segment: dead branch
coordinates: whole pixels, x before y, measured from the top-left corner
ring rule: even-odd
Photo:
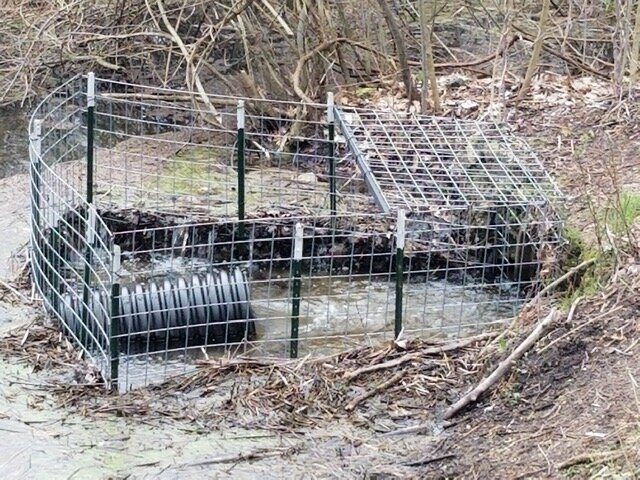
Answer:
[[[305,102],[310,104],[314,103],[301,88],[300,83],[302,72],[307,62],[319,53],[331,48],[342,42],[349,42],[349,39],[342,37],[341,37],[324,42],[302,56],[298,61],[293,74],[293,89],[298,97]]]
[[[542,297],[554,289],[573,276],[577,273],[595,263],[596,258],[591,258],[593,259],[586,260],[577,265],[545,287],[528,302],[527,306],[532,306],[536,304]]]
[[[570,324],[575,314],[578,304],[585,298],[581,296],[574,300],[570,308],[566,321],[567,324]],[[542,353],[558,342],[565,338],[565,335],[564,335],[552,341],[544,347],[537,350],[537,353],[540,354]]]
[[[514,36],[501,47],[489,55],[472,60],[462,62],[440,63],[434,63],[434,70],[447,69],[469,68],[482,65],[491,61],[501,56],[521,38],[517,36]],[[422,62],[415,61],[411,61],[408,63],[412,66],[420,66]]]
[[[433,56],[432,35],[436,12],[436,5],[435,0],[433,0],[433,17],[430,23],[427,19],[427,10],[426,1],[422,0],[420,4],[420,25],[422,40],[421,51],[422,59],[423,83],[421,99],[421,107],[422,113],[426,113],[427,109],[428,89],[428,84],[431,89],[431,96],[433,103],[433,109],[436,114],[441,113],[441,107]]]
[[[538,68],[541,53],[545,38],[548,18],[549,18],[550,0],[543,0],[542,7],[538,27],[538,35],[534,42],[531,57],[520,90],[517,95],[515,102],[518,103],[523,99],[529,89],[532,80],[535,72]]]
[[[424,432],[433,430],[434,427],[432,423],[424,423],[416,425],[410,426],[384,433],[380,436],[384,437],[411,434],[416,434]]]
[[[382,12],[392,37],[396,46],[396,54],[400,65],[403,82],[405,86],[407,98],[412,101],[421,99],[416,88],[411,74],[411,70],[407,58],[407,52],[403,36],[396,22],[396,19],[387,0],[376,0]]]
[[[624,454],[621,452],[594,452],[592,453],[586,453],[577,455],[559,464],[556,469],[561,470],[583,463],[590,463],[599,464],[617,459]]]
[[[424,357],[428,355],[433,355],[461,349],[480,341],[495,337],[498,333],[490,332],[458,341],[423,349],[416,352],[408,353],[401,357],[378,364],[366,366],[350,372],[346,372],[343,377],[347,380],[352,380],[365,373],[370,373],[376,371],[395,367]]]
[[[387,389],[402,379],[404,372],[401,371],[397,372],[390,378],[376,386],[372,389],[365,392],[361,395],[355,398],[345,406],[345,410],[349,412],[355,409],[355,407],[364,401]]]
[[[2,280],[0,280],[0,287],[1,287],[7,290],[17,297],[26,304],[30,304],[32,303],[31,299],[28,298],[23,294],[11,285],[8,283]]]
[[[224,463],[235,463],[273,456],[281,455],[287,450],[281,448],[273,450],[265,449],[260,449],[250,452],[224,456],[214,458],[197,462],[190,463],[184,466],[192,467],[197,466],[205,466]]]
[[[543,320],[539,322],[535,328],[523,342],[504,360],[499,365],[490,375],[486,377],[474,388],[445,411],[443,418],[447,420],[453,417],[468,405],[477,401],[480,396],[487,391],[494,385],[510,370],[512,365],[526,353],[542,336],[546,331],[560,316],[559,312],[554,308]]]
[[[425,457],[418,460],[405,463],[404,465],[413,467],[422,466],[432,463],[438,462],[443,460],[455,458],[457,456],[454,454],[446,454],[433,457]]]
[[[542,49],[546,52],[583,71],[604,79],[608,80],[610,79],[610,75],[597,70],[591,67],[580,60],[568,55],[562,53],[556,48],[543,44]],[[514,29],[520,33],[523,39],[533,43],[535,42],[535,38],[523,29],[514,24]]]
[[[180,36],[171,23],[167,16],[162,0],[156,0],[156,4],[159,10],[161,19],[173,40],[179,48],[187,65],[188,72],[191,72],[187,76],[187,84],[191,83],[190,80],[194,83],[200,98],[207,107],[216,120],[216,123],[221,124],[221,119],[216,109],[211,102],[205,91],[197,71],[193,64],[193,60],[194,52],[189,52],[186,46]],[[154,14],[148,4],[149,12],[153,16]]]

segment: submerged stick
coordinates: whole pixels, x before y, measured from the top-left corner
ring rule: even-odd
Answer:
[[[500,380],[510,369],[513,364],[525,354],[541,337],[551,324],[557,320],[560,314],[556,309],[553,309],[534,329],[524,341],[504,360],[499,365],[489,376],[484,378],[477,386],[451,406],[444,414],[444,420],[450,419],[471,403],[476,402],[478,398]]]
[[[282,455],[287,449],[258,449],[254,451],[230,455],[217,457],[207,460],[187,464],[188,467],[203,466],[225,463],[237,463],[243,461],[249,461],[272,456]]]

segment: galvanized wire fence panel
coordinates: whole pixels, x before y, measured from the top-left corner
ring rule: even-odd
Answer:
[[[526,143],[509,132],[502,125],[491,122],[466,121],[453,118],[442,118],[399,111],[375,111],[341,107],[338,111],[338,120],[347,138],[358,150],[358,155],[371,172],[370,181],[377,185],[388,206],[415,211],[442,211],[450,208],[474,206],[487,207],[497,206],[510,207],[536,203],[545,204],[560,197],[556,186]]]
[[[36,109],[30,124],[32,256],[33,277],[36,288],[42,296],[48,312],[57,317],[69,335],[106,377],[110,362],[110,346],[108,325],[112,262],[112,235],[87,201],[87,168],[75,168],[76,164],[86,159],[87,149],[86,80],[78,76],[53,92]]]
[[[183,224],[118,232],[114,241],[122,246],[123,258],[120,280],[123,285],[122,295],[140,303],[127,310],[127,331],[122,331],[119,340],[123,358],[120,378],[126,384],[146,384],[150,376],[167,375],[187,368],[184,363],[174,360],[204,356],[203,347],[213,356],[221,347],[253,356],[288,356],[331,351],[367,337],[390,337],[388,326],[388,296],[384,293],[389,286],[393,253],[391,233],[384,217],[368,216],[312,217],[295,217]],[[153,357],[165,360],[161,369],[135,368],[142,360]],[[363,232],[354,237],[354,226],[364,221],[377,226],[381,231]],[[296,266],[294,251],[296,224],[301,226],[301,255]],[[373,308],[368,285],[379,280],[381,286],[373,288],[379,305]],[[155,218],[145,217],[140,221],[151,224]],[[119,217],[106,220],[118,223]],[[371,329],[375,320],[377,332]]]
[[[96,79],[94,96],[90,77],[72,80],[40,105],[31,127],[34,279],[47,305],[105,377],[123,390],[152,383],[193,368],[195,358],[235,354],[297,357],[393,339],[403,330],[412,334],[465,336],[514,316],[526,295],[540,284],[539,272],[560,246],[562,224],[553,204],[559,193],[525,143],[513,137],[500,125],[335,107],[331,98],[325,106],[187,93]]]

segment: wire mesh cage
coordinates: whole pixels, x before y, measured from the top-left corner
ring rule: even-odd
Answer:
[[[114,387],[124,390],[193,369],[194,359],[219,355],[278,356],[292,357],[326,353],[356,345],[394,339],[403,331],[416,335],[465,336],[514,317],[527,294],[536,289],[562,243],[562,222],[556,206],[561,195],[528,146],[501,125],[337,106],[330,95],[325,105],[306,105],[270,100],[194,94],[183,91],[136,86],[87,76],[73,79],[46,98],[35,112],[30,127],[34,281],[50,312]]]

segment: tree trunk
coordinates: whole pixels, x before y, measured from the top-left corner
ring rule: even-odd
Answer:
[[[422,41],[421,46],[422,61],[423,79],[421,105],[421,112],[425,114],[428,109],[428,87],[430,84],[433,104],[433,109],[434,113],[439,114],[441,110],[440,101],[433,57],[432,42],[432,25],[436,18],[432,18],[430,24],[427,14],[427,0],[420,0],[420,24]],[[434,16],[436,11],[436,0],[433,0],[433,7],[432,11]]]
[[[419,100],[420,98],[414,83],[411,73],[406,54],[406,48],[403,36],[397,24],[393,13],[387,1],[388,0],[377,0],[393,39],[396,47],[396,51],[402,72],[402,76],[406,91],[407,97],[411,100]]]
[[[516,98],[516,103],[520,102],[528,92],[533,76],[538,67],[540,56],[546,33],[546,26],[549,16],[550,0],[543,0],[542,9],[538,26],[539,31],[536,39],[534,42],[531,58],[521,87]]]

